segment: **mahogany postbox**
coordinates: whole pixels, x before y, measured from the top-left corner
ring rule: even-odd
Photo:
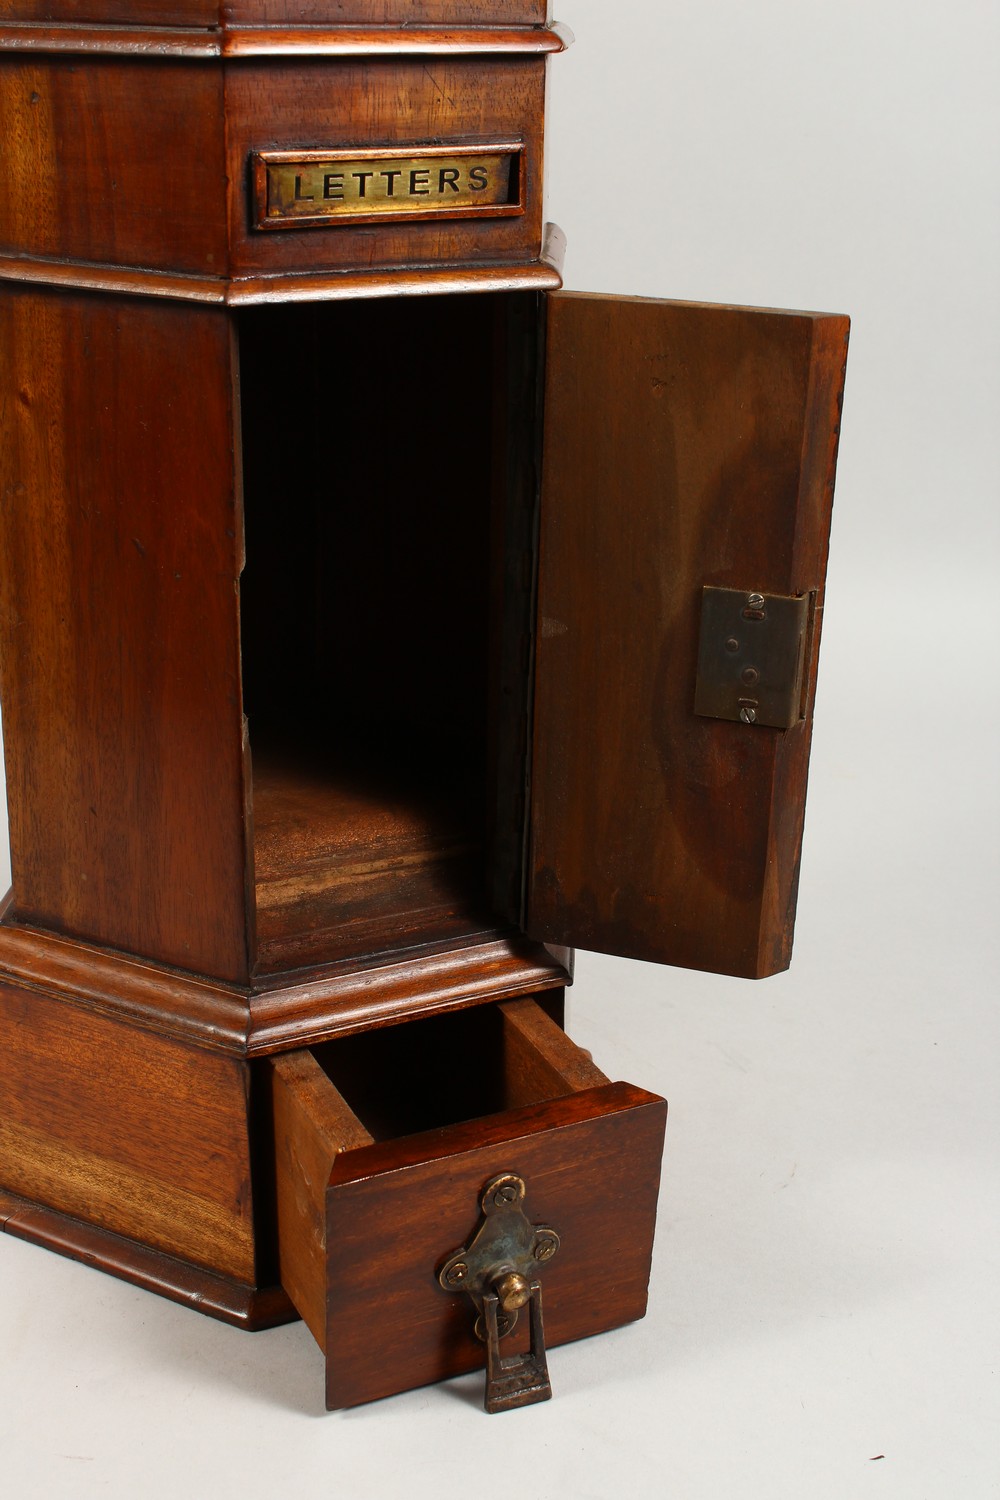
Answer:
[[[328,1355],[328,1405],[346,1406],[486,1364],[490,1410],[547,1396],[546,1348],[644,1314],[666,1105],[638,1087],[609,1081],[561,1028],[573,946],[756,978],[786,967],[790,952],[847,324],[837,317],[561,293],[559,237],[541,219],[544,67],[568,40],[536,0],[13,0],[0,23],[1,669],[14,884],[0,923],[0,1211],[6,1228],[248,1329],[302,1315]],[[604,1275],[603,1225],[618,1223],[616,1277]]]

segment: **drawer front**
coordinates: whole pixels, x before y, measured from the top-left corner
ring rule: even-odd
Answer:
[[[229,176],[232,184],[231,271],[235,277],[374,270],[393,267],[537,261],[541,252],[542,123],[545,58],[444,56],[432,60],[400,57],[232,64],[226,68],[226,111],[229,136]],[[311,180],[308,160],[303,164],[301,192],[318,205],[314,221],[259,228],[259,157],[270,153],[331,156],[330,191],[339,195],[323,204],[321,187]],[[464,186],[464,175],[440,186],[439,163],[453,170],[464,147],[507,155],[516,147],[516,180],[506,212],[470,216],[465,198],[451,189]],[[345,202],[353,170],[368,167],[379,152],[387,169],[406,167],[391,183],[404,211],[396,218],[380,203],[367,218],[360,213],[365,204]],[[457,154],[429,159],[412,183],[419,196],[410,201],[404,191],[423,148]],[[340,213],[350,206],[357,216],[320,218],[325,209]],[[336,153],[356,153],[356,166],[345,168]],[[365,184],[370,193],[379,185],[379,172]]]
[[[476,1334],[477,1306],[465,1291],[444,1290],[438,1278],[449,1257],[470,1244],[483,1220],[480,1202],[486,1184],[511,1173],[526,1185],[522,1209],[527,1222],[556,1231],[559,1252],[534,1269],[544,1293],[545,1342],[552,1346],[628,1323],[645,1313],[666,1109],[664,1100],[628,1084],[610,1083],[532,1000],[512,1002],[455,1017],[399,1029],[413,1038],[402,1045],[419,1071],[425,1044],[435,1048],[427,1086],[434,1091],[453,1066],[439,1051],[445,1021],[456,1022],[468,1043],[480,1021],[500,1054],[501,1088],[511,1107],[482,1117],[394,1138],[371,1139],[366,1102],[356,1115],[331,1077],[338,1065],[322,1052],[291,1054],[272,1063],[282,1282],[327,1354],[327,1405],[332,1409],[350,1406],[484,1366],[486,1349]],[[504,1358],[526,1352],[529,1340],[530,1306],[499,1345]],[[484,1054],[471,1051],[465,1064],[473,1084]],[[462,1083],[455,1108],[466,1111],[475,1092]],[[384,1086],[398,1093],[398,1080],[390,1062]],[[495,1075],[484,1096],[495,1104]]]

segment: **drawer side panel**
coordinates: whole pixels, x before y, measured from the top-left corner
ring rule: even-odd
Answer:
[[[326,1185],[338,1151],[371,1144],[371,1139],[333,1087],[310,1051],[304,1050],[276,1058],[269,1065],[275,1150],[275,1189],[281,1283],[322,1348],[326,1343],[326,1240],[325,1207]]]
[[[23,921],[226,981],[241,982],[247,975],[246,861],[238,590],[243,529],[234,448],[234,355],[230,322],[224,313],[178,304],[6,287],[0,297],[0,487],[0,541],[5,573],[0,606],[0,651],[15,912]]]

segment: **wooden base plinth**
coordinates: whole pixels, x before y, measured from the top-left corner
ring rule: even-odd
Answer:
[[[299,1316],[281,1287],[250,1287],[223,1277],[0,1189],[0,1228],[14,1236],[49,1249],[244,1330],[258,1331],[295,1321]]]

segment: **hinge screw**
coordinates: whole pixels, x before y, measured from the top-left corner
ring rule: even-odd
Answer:
[[[747,606],[752,609],[760,609],[764,607],[765,601],[764,596],[759,593],[751,593],[748,597],[747,602]]]
[[[754,724],[757,718],[757,714],[754,708],[745,706],[740,709],[740,717],[741,721],[747,724]]]

